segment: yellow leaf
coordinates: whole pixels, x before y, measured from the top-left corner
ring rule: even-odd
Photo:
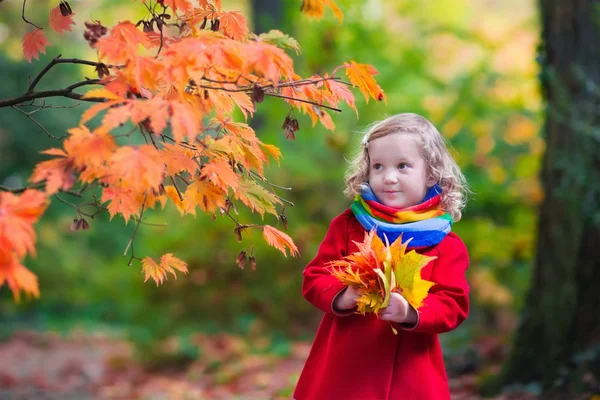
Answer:
[[[176,269],[184,273],[188,274],[187,264],[183,261],[175,257],[174,257],[172,253],[166,253],[161,258],[161,262],[160,267],[164,269],[165,271],[171,273],[176,279],[177,277],[175,271]]]
[[[89,91],[84,94],[82,98],[84,99],[95,98],[105,98],[109,100],[124,100],[122,97],[110,91],[105,88],[101,88],[99,89],[94,89]]]
[[[401,291],[402,296],[416,309],[420,307],[429,290],[435,283],[421,279],[421,269],[437,257],[430,257],[419,254],[412,250],[398,260],[395,260],[395,267],[394,271],[396,278],[396,282],[397,286]],[[400,237],[396,242],[401,241]]]
[[[294,243],[290,236],[266,224],[263,228],[263,236],[268,244],[278,249],[287,257],[287,253],[286,250],[289,249],[292,256],[299,255],[298,248]]]
[[[281,204],[281,202],[274,193],[269,192],[250,178],[244,177],[240,183],[239,189],[234,194],[235,198],[240,200],[253,211],[256,211],[264,217],[264,213],[276,214],[275,204]]]
[[[145,257],[142,261],[142,267],[143,265],[142,271],[145,276],[144,282],[151,278],[154,280],[157,286],[161,284],[166,277],[167,272],[150,257]]]
[[[364,96],[367,104],[370,96],[379,101],[386,101],[386,97],[381,88],[376,82],[373,76],[379,73],[373,66],[366,64],[359,64],[354,61],[345,64],[347,76],[352,84],[358,87]]]

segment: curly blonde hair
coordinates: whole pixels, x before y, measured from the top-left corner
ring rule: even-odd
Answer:
[[[465,206],[469,189],[465,178],[456,162],[449,153],[444,139],[432,123],[422,116],[412,113],[403,113],[392,116],[374,124],[369,127],[363,137],[359,151],[352,160],[345,176],[346,184],[345,194],[352,198],[361,193],[361,185],[369,180],[369,162],[368,145],[370,141],[395,133],[403,133],[418,136],[421,143],[421,153],[428,167],[428,173],[440,186],[442,190],[441,197],[441,208],[450,214],[454,221],[460,221],[462,214],[462,210]]]

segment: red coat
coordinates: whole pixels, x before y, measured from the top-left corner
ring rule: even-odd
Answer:
[[[449,399],[450,395],[441,349],[437,335],[454,329],[467,317],[469,308],[469,289],[465,274],[468,264],[468,254],[465,246],[457,235],[450,233],[438,245],[418,251],[423,254],[438,257],[422,269],[422,278],[436,282],[424,301],[424,305],[418,309],[419,321],[413,329],[404,329],[399,324],[395,324],[399,334],[393,334],[389,321],[383,321],[372,315],[363,316],[358,314],[340,315],[332,310],[333,298],[345,287],[324,267],[328,261],[339,259],[358,250],[353,241],[363,242],[365,231],[349,209],[333,220],[316,256],[304,269],[303,294],[306,299],[325,313],[315,337],[312,348],[301,375],[294,394],[295,400],[426,400]]]

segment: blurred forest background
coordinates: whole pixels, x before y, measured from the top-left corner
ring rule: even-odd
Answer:
[[[40,279],[41,298],[16,303],[6,286],[0,288],[0,339],[14,348],[0,347],[0,364],[29,353],[29,364],[16,374],[0,367],[0,379],[17,394],[19,380],[32,379],[34,390],[57,389],[80,371],[91,381],[101,372],[114,380],[95,388],[97,396],[109,398],[135,394],[149,398],[175,398],[185,392],[193,398],[289,398],[322,314],[301,297],[302,269],[315,253],[330,221],[351,203],[343,194],[343,173],[366,125],[397,112],[416,112],[429,118],[447,139],[474,192],[461,221],[452,228],[467,244],[472,259],[469,274],[473,307],[469,318],[458,330],[441,336],[451,377],[463,376],[454,389],[455,398],[474,396],[470,391],[486,376],[496,373],[506,353],[529,283],[535,248],[538,206],[544,196],[538,178],[544,143],[540,133],[543,111],[535,52],[541,36],[536,3],[531,0],[483,1],[339,0],[345,18],[342,25],[329,13],[323,21],[310,20],[299,12],[300,1],[257,1],[224,1],[225,8],[242,10],[258,33],[278,28],[298,40],[303,53],[293,54],[297,70],[303,77],[327,72],[347,60],[373,64],[380,72],[376,79],[388,96],[387,104],[365,101],[357,94],[359,120],[348,107],[333,117],[337,129],[332,133],[302,116],[295,141],[286,140],[281,126],[289,107],[270,97],[260,104],[252,124],[263,142],[276,144],[283,152],[282,164],[268,169],[266,176],[273,183],[294,188],[286,197],[296,205],[287,209],[289,232],[300,249],[301,258],[286,258],[260,241],[237,243],[230,220],[203,215],[181,218],[175,208],[150,215],[149,222],[168,223],[168,228],[143,226],[136,240],[136,253],[154,256],[168,251],[189,262],[190,274],[157,287],[151,282],[144,283],[139,262],[129,267],[123,253],[134,228],[119,217],[108,224],[108,214],[90,221],[90,231],[70,232],[74,209],[55,201],[38,225],[38,255],[25,263]],[[29,78],[56,56],[96,59],[82,37],[80,20],[95,19],[108,26],[125,19],[138,20],[145,15],[143,7],[129,1],[71,1],[78,25],[62,40],[53,40],[46,56],[30,64],[23,58],[20,39],[28,28],[20,17],[22,2],[11,0],[0,3],[0,99],[23,94]],[[16,187],[25,183],[35,163],[45,158],[38,152],[57,145],[40,128],[13,108],[0,109],[0,183]],[[87,105],[77,107],[41,110],[35,118],[57,137],[76,124]],[[62,65],[50,72],[41,87],[60,87],[94,74],[90,67]],[[237,253],[254,245],[258,268],[241,270],[235,264]],[[41,21],[55,2],[37,1],[28,6],[28,19]],[[37,370],[35,364],[51,353],[59,367],[49,377]],[[85,349],[98,365],[93,369],[80,360],[73,342]],[[88,386],[74,378],[75,398]],[[47,104],[74,105],[69,99],[47,99]],[[260,218],[240,210],[246,221]],[[283,229],[274,218],[266,222]],[[540,388],[527,388],[534,395]]]

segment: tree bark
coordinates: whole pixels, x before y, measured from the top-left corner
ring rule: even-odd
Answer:
[[[540,0],[542,35],[540,54],[542,87],[547,106],[544,130],[546,146],[541,175],[545,195],[539,214],[537,252],[531,284],[511,353],[498,382],[497,388],[507,384],[539,382],[546,394],[573,396],[590,389],[586,381],[589,377],[590,368],[596,368],[596,386],[600,377],[597,370],[600,358],[600,249],[600,33],[598,1],[586,0]],[[582,377],[582,369],[588,373],[588,378]]]

